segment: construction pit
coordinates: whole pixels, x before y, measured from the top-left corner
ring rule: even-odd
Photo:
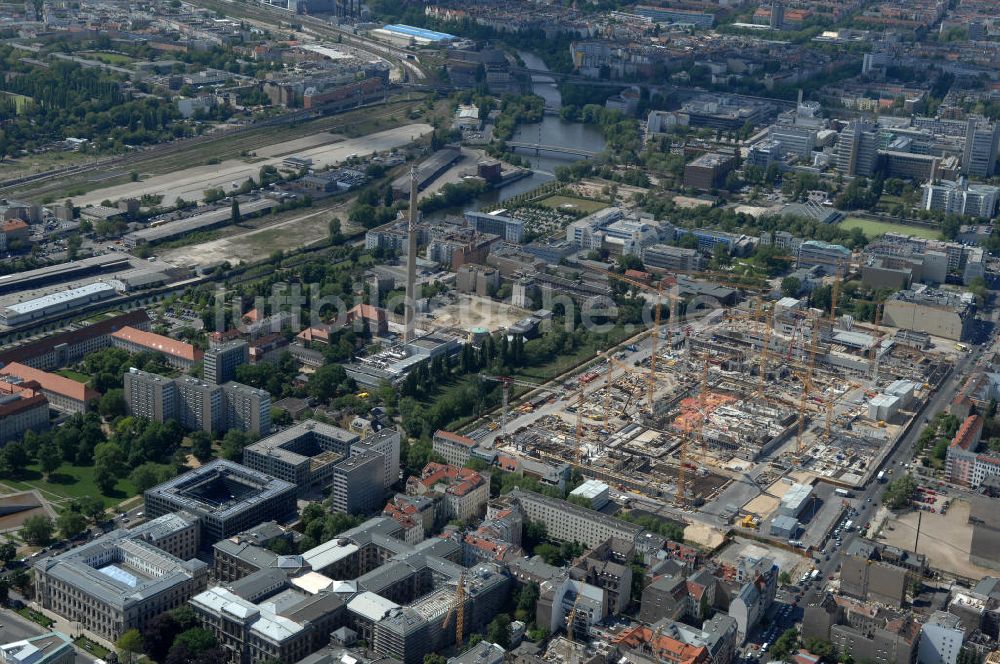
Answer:
[[[654,353],[617,353],[563,383],[563,395],[539,417],[519,416],[507,434],[496,441],[497,449],[522,458],[532,458],[551,467],[568,463],[618,488],[689,509],[724,500],[727,508],[714,511],[724,518],[733,518],[757,495],[770,502],[767,487],[792,475],[808,485],[821,481],[846,488],[865,485],[899,437],[911,426],[931,391],[948,373],[953,354],[906,345],[892,330],[860,325],[849,319],[833,321],[818,311],[775,306],[761,320],[751,308],[734,309],[706,324],[680,332],[662,327]],[[732,504],[726,487],[736,484],[747,485]],[[761,504],[753,512],[766,516],[774,507]]]

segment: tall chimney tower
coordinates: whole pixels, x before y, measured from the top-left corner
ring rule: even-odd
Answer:
[[[417,299],[416,284],[417,222],[417,174],[415,166],[411,166],[410,173],[410,201],[408,225],[407,254],[407,276],[406,289],[404,343],[412,342],[416,315],[416,303]]]

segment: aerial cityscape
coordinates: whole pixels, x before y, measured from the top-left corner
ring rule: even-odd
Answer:
[[[0,6],[0,664],[1000,664],[1000,225],[1000,2],[989,0],[30,0]]]

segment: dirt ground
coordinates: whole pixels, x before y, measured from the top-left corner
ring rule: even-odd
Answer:
[[[464,329],[480,326],[491,330],[510,326],[530,313],[520,308],[496,302],[490,299],[472,295],[461,295],[457,303],[433,312],[435,327],[452,326]]]
[[[747,504],[743,506],[743,510],[761,517],[762,519],[767,517],[778,508],[781,499],[788,490],[791,485],[789,483],[779,480],[771,484],[766,490],[770,495],[762,494],[751,500]]]
[[[180,266],[201,267],[215,265],[225,261],[235,264],[242,260],[249,262],[265,258],[277,250],[287,250],[300,248],[322,240],[328,236],[330,219],[334,216],[346,217],[347,202],[337,207],[318,210],[306,210],[301,214],[279,223],[238,235],[187,246],[164,250],[158,255],[161,260]]]
[[[709,549],[714,549],[721,545],[725,540],[725,536],[723,532],[704,524],[694,523],[685,528],[684,535],[685,540]]]
[[[918,515],[922,514],[918,547],[917,552],[928,556],[929,564],[933,568],[971,578],[981,578],[992,574],[991,570],[972,564],[968,559],[972,536],[972,527],[968,525],[969,506],[967,502],[959,500],[954,502],[946,515],[926,512],[909,512],[896,519],[890,519],[879,535],[878,541],[912,550],[916,536]]]

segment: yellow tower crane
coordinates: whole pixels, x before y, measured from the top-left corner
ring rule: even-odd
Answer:
[[[759,381],[757,393],[758,398],[764,395],[768,366],[768,357],[773,321],[768,316],[762,299],[758,297],[759,311],[759,320],[764,324],[763,337],[763,345],[761,351],[759,366]]]
[[[456,587],[454,602],[449,609],[442,624],[442,629],[447,629],[450,623],[451,616],[454,612],[456,619],[456,646],[461,647],[463,643],[464,631],[464,608],[465,598],[464,571],[459,577]]]
[[[575,641],[574,634],[574,627],[578,606],[582,593],[577,592],[570,610],[567,616],[567,636],[571,641]]]
[[[817,341],[819,333],[819,321],[813,318],[810,334],[810,351],[806,370],[802,377],[803,385],[803,391],[799,403],[799,413],[798,428],[796,438],[796,446],[797,454],[801,455],[804,449],[804,442],[803,437],[805,421],[805,409],[808,395],[812,390],[812,380],[817,349]]]

